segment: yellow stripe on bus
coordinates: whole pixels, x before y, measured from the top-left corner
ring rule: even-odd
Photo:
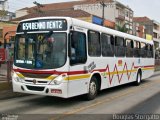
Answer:
[[[72,80],[85,79],[90,77],[90,74],[85,74],[87,75],[82,75],[72,76],[66,77],[65,80]]]
[[[74,75],[67,77],[64,78],[64,80],[77,80],[89,78],[91,74],[85,74],[81,75]],[[125,72],[125,75],[128,71],[128,73],[135,72],[138,70],[136,69],[132,70],[127,70],[129,71],[125,70],[124,71],[120,71],[116,72],[118,71],[110,72],[104,72],[100,74],[104,76],[105,75],[114,75],[118,73],[119,74],[124,74]],[[48,80],[53,80],[58,76],[51,76],[53,75],[49,76],[48,78],[45,79]],[[155,67],[151,68],[142,68],[142,70],[153,70],[154,68]],[[21,73],[17,73],[18,77],[23,78],[25,78]]]
[[[142,68],[142,70],[154,70],[156,68]]]
[[[58,76],[49,76],[49,77],[45,79],[47,80],[52,80],[56,78]]]
[[[21,73],[17,73],[17,76],[20,78],[25,78]]]

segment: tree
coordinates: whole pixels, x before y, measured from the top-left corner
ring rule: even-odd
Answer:
[[[3,19],[8,13],[8,12],[4,10],[0,10],[0,19],[3,20]]]
[[[127,24],[122,25],[122,26],[117,24],[116,27],[117,30],[121,32],[127,33],[129,30],[126,26]]]

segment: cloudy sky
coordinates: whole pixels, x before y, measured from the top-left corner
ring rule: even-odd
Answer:
[[[124,4],[129,6],[134,12],[134,16],[147,16],[151,19],[153,19],[159,22],[160,22],[160,4],[159,0],[116,0]],[[8,0],[9,2],[9,9],[12,11],[16,11],[14,10],[20,9],[25,7],[29,7],[34,5],[33,2],[36,1],[42,4],[44,4],[56,2],[61,2],[74,1],[72,0]]]
[[[33,2],[36,1],[39,3],[44,4],[53,3],[62,2],[73,1],[77,1],[75,0],[8,0],[9,5],[9,9],[12,11],[14,11],[18,9],[22,9],[21,8],[34,6]]]
[[[146,16],[150,18],[151,19],[153,19],[160,23],[160,0],[116,0],[126,5],[130,5],[129,6],[134,12],[134,16]]]

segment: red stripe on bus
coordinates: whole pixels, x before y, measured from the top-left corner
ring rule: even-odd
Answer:
[[[79,71],[73,71],[67,72],[63,71],[65,72],[55,71],[57,70],[49,71],[35,70],[28,70],[18,69],[14,69],[15,72],[29,73],[40,74],[55,74],[59,75],[60,74],[67,73],[69,75],[83,74],[87,74],[88,72],[83,70]],[[143,68],[154,67],[154,65],[151,65],[147,66],[134,66],[134,68]],[[106,72],[106,69],[96,69],[91,72],[94,72],[96,71],[101,72]]]
[[[60,74],[67,73],[69,75],[81,74],[85,74],[89,72],[83,71],[77,71],[65,72],[55,71],[57,70],[49,71],[41,71],[37,70],[39,71],[33,70],[26,70],[18,69],[14,69],[15,72],[30,73],[37,74],[55,74],[59,75]]]

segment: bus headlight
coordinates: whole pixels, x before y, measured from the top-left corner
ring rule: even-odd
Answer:
[[[15,72],[13,72],[12,79],[16,81],[17,82],[22,82],[22,79],[19,77],[18,76]]]
[[[61,74],[63,75],[60,75],[50,82],[50,85],[60,85],[66,76],[66,74]]]

